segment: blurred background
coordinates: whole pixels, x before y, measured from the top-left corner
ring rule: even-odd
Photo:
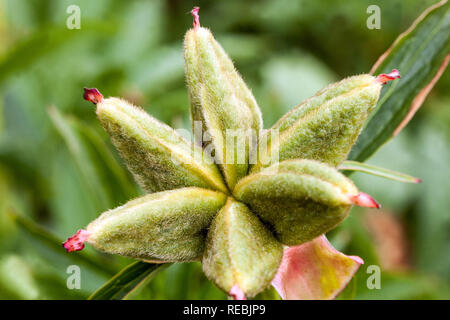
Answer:
[[[189,127],[187,91],[185,87],[182,49],[184,32],[193,25],[189,11],[196,5],[200,6],[201,24],[212,29],[216,37],[235,62],[237,68],[252,90],[263,112],[266,129],[294,106],[326,85],[347,76],[368,72],[376,60],[422,11],[436,1],[412,0],[332,0],[224,1],[140,0],[130,1],[108,0],[0,0],[0,299],[84,299],[132,260],[100,254],[91,248],[79,254],[67,255],[59,243],[103,212],[141,194],[97,120],[93,105],[82,99],[83,87],[96,87],[106,96],[123,96],[174,128]],[[424,181],[418,185],[410,185],[361,174],[351,175],[359,188],[373,195],[383,206],[381,211],[354,210],[342,225],[328,235],[335,247],[347,254],[358,255],[366,261],[339,299],[450,299],[450,293],[450,89],[450,78],[447,70],[410,124],[397,138],[383,147],[369,162],[416,176]],[[138,299],[223,299],[227,297],[205,279],[199,263],[173,265],[157,275],[151,283],[128,297]],[[381,29],[368,30],[366,7],[376,3],[381,9]],[[381,267],[381,289],[370,290],[366,284],[369,264]],[[67,283],[69,265],[78,265],[81,271],[81,289],[68,290]],[[65,22],[72,15],[65,10],[71,5],[80,6],[81,29],[68,30]]]

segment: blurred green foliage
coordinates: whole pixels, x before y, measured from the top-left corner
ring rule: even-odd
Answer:
[[[0,0],[0,299],[85,299],[116,272],[131,262],[127,258],[105,256],[88,247],[84,256],[69,255],[57,244],[103,212],[141,194],[96,119],[92,105],[82,99],[82,87],[96,87],[106,96],[121,96],[141,106],[154,116],[176,128],[189,126],[187,92],[185,87],[182,51],[183,35],[192,23],[189,11],[194,5],[200,5],[201,24],[211,28],[235,62],[238,69],[253,91],[264,114],[265,127],[269,127],[288,110],[329,83],[349,75],[367,72],[376,60],[422,11],[436,1],[412,0],[336,0],[222,1],[140,0],[130,1],[108,0]],[[385,267],[379,242],[367,226],[365,216],[382,214],[355,209],[348,220],[329,235],[336,247],[346,253],[361,256],[366,262],[341,297],[360,299],[450,299],[450,147],[450,76],[446,72],[415,118],[405,130],[370,159],[369,163],[411,174],[424,179],[421,185],[403,184],[359,173],[351,176],[361,189],[372,194],[395,217],[404,231],[404,238],[390,244],[399,247],[408,260],[401,268]],[[205,279],[199,263],[173,265],[157,275],[150,285],[142,286],[127,298],[136,299],[222,299],[227,297]],[[366,267],[372,264],[382,265],[381,290],[368,290]],[[367,8],[372,3],[381,7],[381,30],[369,30],[366,26]],[[81,290],[69,290],[66,285],[67,267],[74,264],[81,267]],[[81,8],[81,30],[67,30],[67,7],[74,4]],[[42,228],[26,231],[11,213],[26,217],[51,231],[51,236]],[[390,238],[390,229],[382,237]]]

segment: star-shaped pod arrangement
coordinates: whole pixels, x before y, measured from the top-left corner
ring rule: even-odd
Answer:
[[[140,108],[118,98],[104,98],[97,89],[85,89],[85,98],[95,104],[98,117],[138,183],[149,193],[103,214],[64,243],[67,251],[82,250],[85,242],[102,251],[155,263],[201,261],[205,275],[223,291],[238,300],[254,296],[272,284],[284,299],[333,299],[345,286],[363,262],[361,258],[342,254],[333,248],[323,235],[346,218],[352,206],[380,207],[370,196],[359,191],[355,185],[336,168],[348,155],[371,111],[376,106],[383,83],[400,77],[397,70],[376,77],[366,74],[350,77],[325,88],[290,111],[271,128],[263,131],[261,112],[252,94],[234,67],[232,62],[208,29],[200,26],[197,7],[191,11],[194,18],[193,28],[186,33],[184,47],[186,79],[191,103],[190,110],[193,127],[199,124],[200,134],[194,133],[197,142],[189,142],[171,128],[152,117]]]

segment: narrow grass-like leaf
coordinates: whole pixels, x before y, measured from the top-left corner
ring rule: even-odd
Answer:
[[[130,177],[114,157],[112,153],[104,143],[95,131],[75,118],[66,116],[60,113],[57,108],[53,107],[49,109],[50,117],[55,127],[63,139],[79,171],[84,183],[92,194],[98,211],[103,211],[124,202],[129,198],[137,196],[137,190]]]
[[[139,287],[151,280],[152,277],[158,272],[169,266],[171,264],[151,264],[138,261],[129,265],[123,269],[97,290],[89,297],[89,300],[118,300],[125,299],[128,295]]]
[[[340,165],[338,167],[339,170],[348,171],[358,171],[389,179],[401,182],[410,183],[420,183],[421,179],[402,173],[394,171],[380,167],[368,164],[355,161],[345,161]]]
[[[415,97],[421,94],[430,84],[436,82],[435,77],[440,73],[442,74],[446,59],[450,49],[450,5],[447,0],[444,0],[426,10],[413,24],[408,30],[399,36],[392,46],[380,58],[372,69],[372,73],[377,74],[388,72],[393,69],[399,69],[403,78],[390,83],[383,90],[375,113],[363,130],[349,156],[349,160],[363,161],[370,157],[373,153],[397,133],[397,129],[410,112],[411,108],[418,108],[414,103]]]

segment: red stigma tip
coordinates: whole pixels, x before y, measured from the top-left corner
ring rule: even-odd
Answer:
[[[96,104],[103,101],[103,95],[95,88],[84,88],[84,96],[83,94],[84,99],[93,103],[94,104]]]
[[[193,18],[193,25],[194,29],[198,29],[196,28],[200,27],[199,17],[198,13],[200,8],[198,7],[194,7],[190,12]]]
[[[246,300],[246,298],[245,294],[240,287],[236,284],[230,289],[229,294],[233,299],[238,300]]]
[[[69,238],[63,243],[63,247],[65,248],[67,252],[79,251],[83,249],[85,245],[84,244],[84,243],[87,239],[89,235],[89,232],[85,230],[81,229],[76,233],[76,234]]]
[[[376,77],[376,80],[382,84],[384,84],[390,81],[394,80],[398,78],[401,78],[399,71],[397,69],[393,69],[392,72],[391,72],[387,74],[381,74]]]
[[[361,192],[356,195],[349,196],[353,204],[356,205],[363,207],[373,208],[377,208],[377,209],[381,207],[381,205],[375,201],[372,197],[365,193]]]

